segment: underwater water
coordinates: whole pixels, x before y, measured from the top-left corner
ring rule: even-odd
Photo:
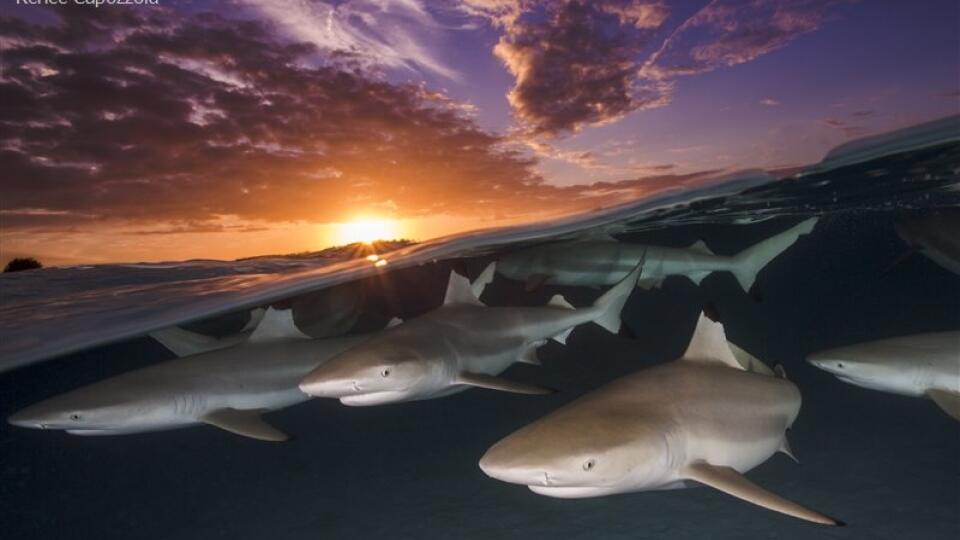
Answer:
[[[815,228],[766,265],[748,294],[728,272],[712,272],[699,286],[682,275],[666,278],[659,288],[634,290],[622,311],[623,329],[616,335],[589,323],[576,328],[564,346],[551,340],[538,351],[543,366],[516,364],[503,374],[508,379],[559,389],[554,395],[531,396],[476,389],[441,398],[371,407],[346,407],[331,399],[318,399],[265,415],[269,422],[294,437],[281,445],[256,441],[207,426],[120,436],[78,437],[59,432],[0,425],[0,530],[3,538],[583,538],[960,538],[960,424],[929,401],[849,385],[803,361],[812,352],[881,338],[960,329],[960,276],[921,254],[902,257],[908,249],[895,227],[908,216],[957,213],[960,146],[955,139],[904,150],[904,146],[774,182],[748,175],[726,184],[724,194],[672,194],[672,199],[615,213],[614,236],[623,243],[681,247],[702,239],[717,254],[734,254],[813,215],[821,216]],[[780,364],[803,395],[803,406],[788,435],[799,464],[778,453],[747,474],[757,485],[846,522],[846,527],[822,527],[763,509],[707,487],[566,500],[537,496],[524,487],[487,478],[476,462],[499,439],[616,378],[681,356],[705,305],[718,313],[730,340],[770,365]],[[224,303],[209,313],[235,313],[190,326],[197,331],[226,334],[238,331],[256,298],[249,296],[283,279],[303,283],[260,266],[244,274],[243,263],[225,264],[227,276],[197,263],[189,267],[148,268],[161,279],[146,278],[142,268],[63,269],[3,277],[3,367],[20,367],[0,374],[0,413],[5,417],[37,401],[175,356],[151,338],[122,335],[56,345],[69,354],[46,360],[29,341],[10,342],[16,333],[51,343],[64,334],[95,337],[134,312],[142,333],[165,324],[146,322],[152,309],[175,318],[199,286]],[[476,277],[487,263],[545,239],[509,235],[449,256],[433,256],[460,240],[409,249],[410,265],[398,254],[385,269],[345,265],[323,275],[327,285],[355,282],[358,314],[352,333],[378,331],[389,317],[413,318],[440,305],[451,269]],[[546,284],[528,291],[522,282],[496,277],[481,297],[489,306],[541,306],[557,293],[577,307],[591,304],[602,289]],[[103,315],[92,306],[133,304],[134,311]],[[236,276],[248,275],[232,297],[218,296]],[[591,229],[597,222],[572,220],[563,234]],[[161,285],[174,271],[182,273],[175,290]],[[308,294],[289,284],[290,298]],[[85,272],[94,277],[79,283],[72,277]]]

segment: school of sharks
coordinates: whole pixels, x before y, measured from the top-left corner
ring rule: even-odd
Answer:
[[[440,398],[474,388],[528,395],[548,394],[563,390],[515,381],[500,375],[515,363],[541,365],[536,350],[551,340],[563,344],[575,327],[592,323],[611,333],[621,332],[620,314],[629,299],[642,305],[644,294],[670,276],[683,276],[697,284],[713,272],[730,272],[747,295],[764,267],[813,231],[819,219],[809,217],[732,256],[715,255],[702,240],[682,249],[623,242],[603,232],[501,253],[471,280],[455,271],[450,272],[442,304],[408,321],[394,317],[382,330],[364,334],[310,336],[298,327],[295,307],[264,306],[249,311],[249,321],[238,334],[215,338],[172,326],[150,334],[179,358],[125,373],[45,400],[13,414],[8,422],[19,427],[66,431],[74,435],[120,435],[205,424],[261,441],[286,441],[289,436],[263,419],[262,414],[299,404],[314,397],[335,399],[348,406],[370,406]],[[796,459],[788,441],[788,430],[801,412],[801,392],[780,365],[771,366],[727,340],[721,316],[708,307],[698,317],[684,353],[674,361],[647,367],[606,384],[505,437],[489,448],[478,462],[483,472],[493,479],[524,486],[537,495],[561,498],[582,498],[705,485],[752,504],[813,523],[831,526],[844,524],[814,502],[797,502],[755,484],[745,474],[779,452]],[[927,398],[960,421],[960,330],[919,335],[889,336],[868,343],[848,344],[808,356],[808,362],[848,383],[880,391]],[[946,210],[899,222],[896,228],[908,247],[951,272],[958,273],[957,212]],[[576,307],[559,293],[541,307],[486,306],[482,299],[486,287],[496,279],[519,280],[528,291],[548,284],[603,289],[590,305]]]

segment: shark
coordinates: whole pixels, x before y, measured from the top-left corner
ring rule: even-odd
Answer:
[[[814,353],[807,358],[808,363],[832,374],[844,382],[866,388],[900,395],[931,398],[945,413],[960,421],[960,330],[902,336],[850,345]]]
[[[533,493],[556,498],[584,498],[653,490],[678,489],[701,483],[758,506],[818,524],[837,525],[836,520],[784,498],[757,485],[743,475],[779,451],[793,457],[785,433],[797,417],[801,404],[801,393],[784,375],[781,367],[775,372],[742,350],[727,342],[722,325],[701,315],[687,349],[680,359],[634,372],[597,389],[510,434],[489,448],[478,463],[483,472],[494,479],[527,486]]]
[[[944,208],[939,210],[902,214],[895,222],[895,231],[908,246],[910,250],[902,257],[898,261],[914,253],[920,253],[943,268],[955,274],[960,275],[960,209],[952,208]]]
[[[560,295],[556,295],[543,307],[491,307],[483,304],[467,279],[456,272],[450,272],[444,302],[439,308],[386,330],[374,338],[337,356],[307,375],[299,386],[303,392],[314,396],[338,399],[348,406],[366,406],[443,397],[475,387],[522,394],[549,394],[552,389],[510,380],[497,376],[515,362],[539,364],[535,349],[552,339],[564,344],[574,327],[593,321],[614,334],[620,330],[620,312],[635,286],[642,267],[642,256],[636,268],[588,307],[576,309]],[[486,283],[493,279],[496,265],[495,261],[484,270],[477,282]]]
[[[68,392],[27,407],[9,417],[9,423],[21,427],[63,431],[75,435],[114,435],[157,431],[205,424],[242,436],[265,441],[285,441],[289,436],[265,421],[261,415],[307,401],[310,397],[299,390],[298,385],[303,376],[327,360],[368,339],[369,334],[326,339],[312,339],[298,330],[294,322],[292,310],[278,310],[271,307],[264,311],[255,328],[240,341],[223,346],[222,342],[200,340],[185,330],[175,332],[167,344],[184,356],[125,373]]]
[[[581,239],[544,244],[507,254],[498,261],[497,271],[505,277],[525,282],[528,291],[545,284],[581,286],[605,286],[619,282],[637,265],[642,255],[645,259],[643,276],[637,282],[643,288],[658,287],[667,276],[684,275],[699,285],[704,278],[716,271],[731,272],[744,290],[749,291],[755,282],[757,274],[771,261],[792,245],[801,236],[811,232],[818,218],[810,218],[784,231],[758,243],[732,256],[715,255],[702,240],[684,248],[675,248],[622,242],[604,233],[597,233]]]

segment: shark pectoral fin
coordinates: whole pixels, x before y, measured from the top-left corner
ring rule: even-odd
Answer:
[[[793,460],[794,462],[799,463],[799,461],[793,452],[788,440],[788,439],[785,433],[778,450],[779,452],[783,453]]]
[[[547,395],[555,393],[555,390],[544,387],[512,381],[489,375],[465,372],[459,375],[456,381],[457,384],[465,385],[488,389],[520,394],[537,395]]]
[[[547,283],[552,276],[548,274],[539,273],[535,273],[528,276],[525,282],[525,291],[529,292],[535,290],[543,285]]]
[[[535,344],[529,347],[521,353],[519,357],[517,357],[517,362],[520,362],[522,364],[529,364],[532,366],[538,366],[543,364],[540,361],[540,357],[537,356],[537,345]]]
[[[699,462],[690,465],[683,470],[683,476],[688,479],[693,480],[753,504],[778,512],[811,522],[827,525],[839,525],[836,520],[806,508],[766,490],[751,482],[733,468],[722,466],[716,466],[703,462]]]
[[[950,391],[941,389],[931,389],[927,391],[927,396],[931,398],[941,409],[956,420],[960,420],[960,393]]]
[[[198,419],[202,422],[235,434],[264,441],[281,442],[289,439],[288,435],[268,424],[260,416],[260,410],[241,410],[230,408],[225,408],[212,411]]]

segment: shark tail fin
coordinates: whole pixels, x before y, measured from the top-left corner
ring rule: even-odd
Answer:
[[[268,341],[280,339],[311,339],[309,335],[304,334],[296,325],[293,314],[293,308],[281,310],[272,307],[268,307],[261,320],[247,340],[252,343]]]
[[[174,326],[155,331],[150,333],[150,336],[179,357],[193,355],[221,348],[224,346],[220,341],[212,337],[196,333]]]
[[[496,261],[495,261],[488,264],[478,277],[469,285],[475,297],[479,299],[482,295],[485,289],[486,285],[490,284],[494,280],[496,269]]]
[[[770,262],[788,248],[802,235],[807,234],[812,230],[819,218],[815,217],[806,220],[780,233],[758,243],[733,256],[733,265],[731,270],[744,291],[749,291],[755,282],[757,274]]]
[[[595,301],[591,308],[596,314],[592,321],[612,333],[619,333],[621,326],[620,314],[631,293],[635,289],[643,268],[646,255],[646,250],[644,254],[636,267],[623,279],[607,291]]]

